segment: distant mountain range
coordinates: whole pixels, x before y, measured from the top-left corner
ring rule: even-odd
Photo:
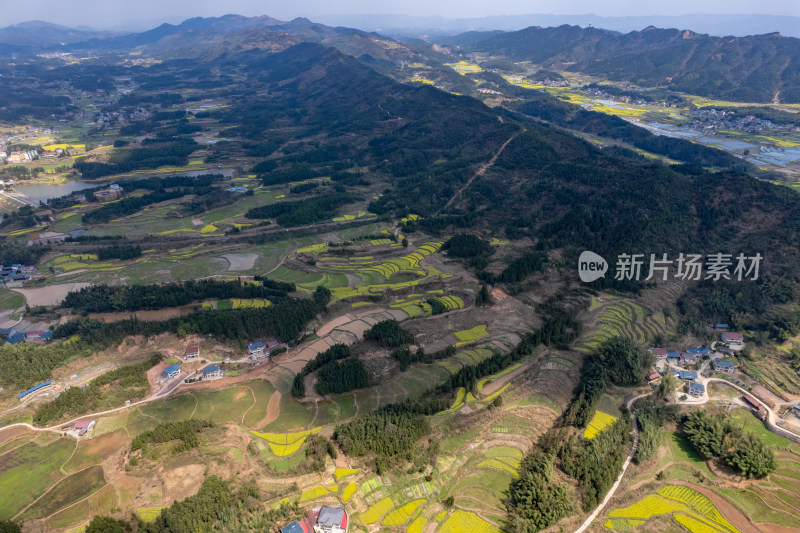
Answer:
[[[40,22],[31,22],[0,29],[0,54],[28,54],[51,51],[106,53],[116,54],[134,50],[163,59],[201,57],[207,59],[251,49],[281,51],[302,41],[332,46],[388,74],[409,64],[421,63],[448,71],[442,64],[465,52],[480,52],[561,70],[581,72],[616,81],[628,81],[643,87],[660,87],[713,98],[750,102],[800,103],[800,40],[776,33],[741,37],[716,37],[687,30],[648,28],[623,34],[599,28],[564,25],[556,27],[530,27],[517,31],[471,31],[455,35],[398,40],[352,28],[321,24],[302,18],[284,22],[268,16],[252,17],[227,15],[220,17],[187,19],[179,24],[163,24],[144,32],[123,34],[71,28]]]
[[[743,37],[714,37],[685,30],[648,28],[639,31],[622,34],[599,29],[574,26],[562,26],[555,28],[530,27],[516,32],[488,34],[486,39],[478,40],[473,33],[463,45],[467,50],[505,56],[516,61],[529,61],[544,66],[596,75],[610,80],[629,81],[644,87],[662,87],[708,97],[741,101],[800,103],[800,39],[784,37],[778,34]]]
[[[566,25],[591,26],[626,33],[650,26],[685,29],[717,36],[744,36],[778,32],[785,36],[800,37],[800,16],[733,14],[694,14],[670,16],[636,16],[606,17],[593,14],[567,15],[530,14],[526,15],[503,15],[472,18],[417,17],[398,15],[333,15],[314,17],[321,23],[348,26],[395,37],[426,36],[433,39],[445,34],[455,34],[470,31],[487,31],[491,30],[514,31],[531,26],[545,27]]]

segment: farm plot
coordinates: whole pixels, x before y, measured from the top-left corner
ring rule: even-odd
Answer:
[[[673,324],[671,317],[665,317],[662,312],[652,313],[639,304],[606,296],[602,302],[594,298],[588,311],[594,316],[590,320],[585,332],[578,341],[576,345],[578,350],[587,353],[597,348],[604,342],[612,337],[620,336],[629,338],[641,344],[645,344],[658,335],[666,335]]]
[[[600,411],[595,411],[594,415],[587,427],[584,433],[584,437],[588,439],[593,439],[602,431],[613,424],[618,418]]]
[[[61,509],[88,496],[102,488],[106,483],[102,467],[95,465],[62,480],[22,514],[19,519],[26,520],[32,520],[49,516]]]
[[[461,533],[465,532],[476,533],[500,533],[501,529],[486,521],[474,513],[458,509],[451,514],[440,528],[438,533]]]
[[[689,487],[681,485],[669,485],[662,488],[655,494],[650,494],[632,505],[611,511],[609,515],[610,520],[604,524],[608,529],[615,529],[626,524],[614,522],[618,519],[646,522],[654,517],[669,514],[682,525],[701,524],[709,529],[690,529],[690,531],[716,531],[726,533],[738,533],[737,529],[723,516],[709,499],[697,491]]]

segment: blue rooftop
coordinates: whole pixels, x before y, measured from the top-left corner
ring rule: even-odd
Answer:
[[[53,381],[47,381],[30,388],[18,395],[18,399],[21,399],[29,394],[47,386],[52,385]]]
[[[53,331],[46,331],[39,337],[42,339],[49,339],[53,337]]]
[[[689,348],[686,351],[695,355],[705,355],[711,352],[711,350],[705,346]]]
[[[280,529],[280,533],[305,533],[305,529],[302,527],[298,521],[294,521]]]
[[[675,351],[669,351],[667,355],[667,358],[680,358],[680,356],[679,352]]]
[[[715,328],[718,329],[726,329],[729,327],[728,324],[715,324]]]
[[[735,366],[731,361],[721,360],[715,360],[714,365],[718,367],[729,368],[734,368]]]
[[[210,365],[206,367],[205,368],[203,372],[204,375],[212,373],[219,371],[219,366],[217,365]]]
[[[248,344],[248,350],[250,351],[254,351],[263,348],[264,346],[263,342],[261,340]]]
[[[680,371],[678,375],[679,378],[683,380],[696,380],[697,378],[697,372]]]
[[[178,364],[173,364],[162,371],[162,376],[167,377],[171,374],[177,372],[179,372],[180,369]]]
[[[8,338],[7,342],[12,345],[17,344],[23,341],[26,337],[25,333],[16,333],[14,334]]]
[[[694,390],[702,392],[705,392],[705,386],[702,384],[694,382],[690,382],[692,383],[689,383],[689,388],[690,390]]]

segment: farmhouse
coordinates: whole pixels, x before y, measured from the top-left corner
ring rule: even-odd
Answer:
[[[96,421],[90,418],[81,418],[81,419],[74,421],[71,426],[71,429],[78,431],[79,436],[83,436],[95,426]]]
[[[796,404],[795,404],[791,407],[791,411],[796,417],[800,418],[800,403]]]
[[[165,379],[172,379],[176,377],[180,374],[180,369],[178,364],[174,364],[169,366],[162,371],[161,376]]]
[[[344,507],[332,507],[322,506],[319,511],[314,529],[315,533],[346,533],[348,525],[348,517]]]
[[[698,376],[696,372],[682,371],[681,370],[678,374],[679,379],[686,381],[692,381],[696,380]]]
[[[695,356],[701,357],[708,354],[712,352],[707,346],[703,346],[689,348],[685,351]]]
[[[200,356],[201,350],[199,346],[190,346],[184,351],[183,356],[184,359],[190,359],[195,358]]]
[[[725,330],[729,329],[729,324],[719,323],[714,325],[714,329],[719,330]]]
[[[721,335],[722,341],[728,344],[733,345],[744,345],[743,335],[741,333],[731,332],[726,332]]]
[[[249,357],[254,360],[260,359],[268,355],[268,352],[263,342],[259,340],[252,343],[249,343],[247,348]]]
[[[208,365],[203,371],[203,379],[218,378],[222,376],[222,372],[218,365]]]
[[[683,363],[687,364],[691,364],[696,363],[699,358],[699,356],[691,352],[687,351],[681,354],[681,358]]]
[[[742,398],[744,401],[756,411],[756,415],[761,419],[765,419],[767,414],[766,407],[759,401],[751,395],[744,395]]]
[[[675,351],[669,351],[667,354],[667,361],[670,362],[679,363],[681,360],[681,356],[679,352]]]
[[[648,382],[651,386],[654,386],[660,380],[661,376],[661,374],[657,372],[653,372],[649,374],[648,374],[646,378]]]
[[[734,373],[735,369],[735,366],[733,362],[719,359],[718,360],[714,360],[712,364],[715,371],[718,372],[730,373]]]
[[[650,350],[657,358],[662,359],[666,358],[668,354],[667,350],[663,348],[651,348]]]
[[[705,393],[705,386],[702,384],[694,382],[690,382],[688,385],[688,391],[689,395],[693,397],[698,398],[702,397]]]

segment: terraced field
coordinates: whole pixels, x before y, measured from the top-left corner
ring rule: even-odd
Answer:
[[[576,343],[576,349],[584,353],[588,353],[594,350],[611,337],[620,336],[630,338],[642,345],[648,345],[657,337],[666,338],[674,328],[676,323],[673,317],[664,315],[663,311],[664,307],[650,307],[645,304],[646,298],[639,299],[642,303],[625,300],[614,296],[604,295],[600,297],[593,297],[588,310],[586,319],[587,324],[582,335]],[[665,288],[661,289],[664,293],[669,295],[674,286],[665,283]],[[650,296],[655,306],[658,299]]]
[[[700,493],[686,486],[674,485],[668,485],[659,490],[657,494],[650,494],[632,505],[621,509],[616,509],[609,513],[609,519],[604,525],[610,529],[630,529],[632,525],[641,526],[652,518],[662,515],[670,515],[679,523],[693,532],[706,531],[715,531],[725,533],[738,533],[737,529],[721,514],[709,499]]]

